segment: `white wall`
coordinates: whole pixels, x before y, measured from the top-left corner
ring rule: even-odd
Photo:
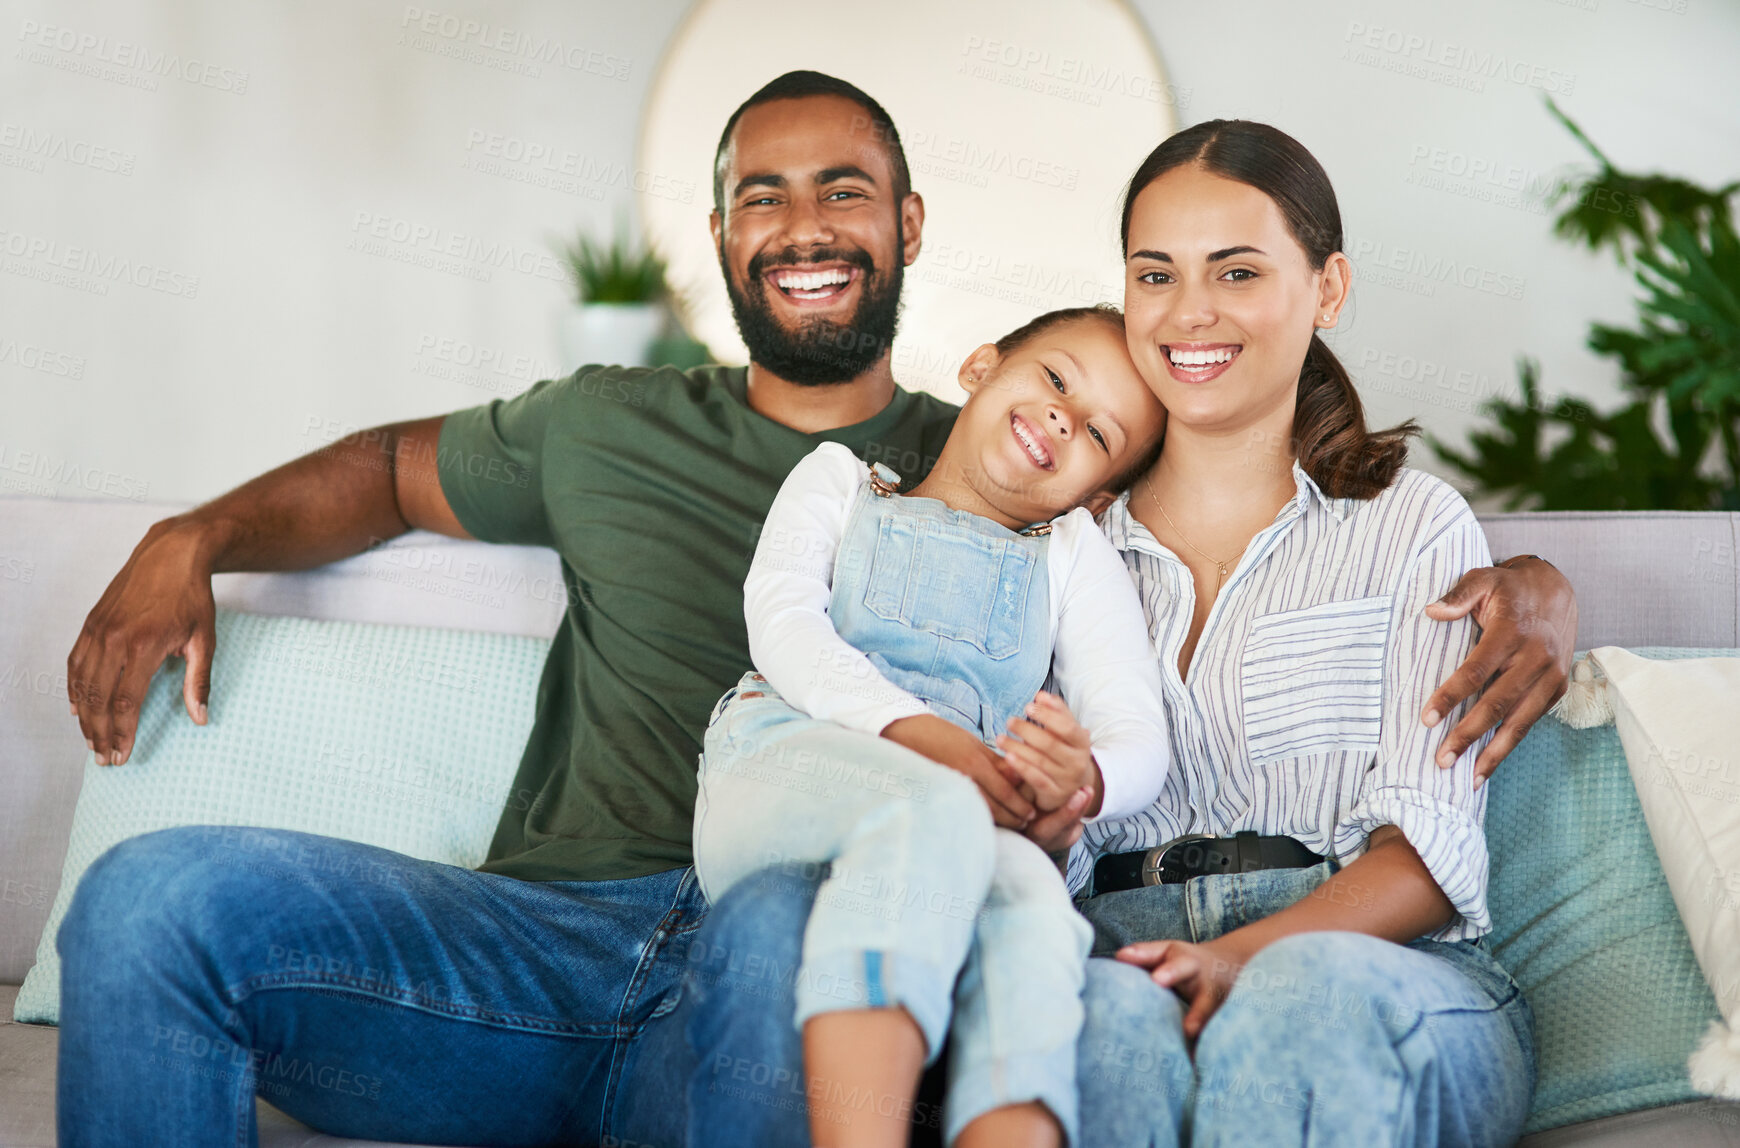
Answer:
[[[181,500],[205,499],[348,428],[469,406],[558,370],[552,323],[567,303],[548,240],[583,223],[601,229],[632,206],[638,114],[662,48],[686,6],[678,0],[472,0],[467,6],[323,0],[271,7],[188,0],[72,5],[25,1],[0,5],[0,492]],[[1190,122],[1222,115],[1269,119],[1310,145],[1336,180],[1361,281],[1337,345],[1360,379],[1376,421],[1416,415],[1437,435],[1459,440],[1480,396],[1513,392],[1516,354],[1539,356],[1546,388],[1613,400],[1613,372],[1581,347],[1589,320],[1627,317],[1629,286],[1612,265],[1553,240],[1538,196],[1504,192],[1506,177],[1538,186],[1580,153],[1540,106],[1543,83],[1619,163],[1720,183],[1740,175],[1740,7],[1718,0],[1473,0],[1459,4],[1138,1]],[[493,134],[544,147],[573,173],[541,187],[490,170],[482,142]],[[465,39],[418,31],[414,8],[489,24]],[[1498,179],[1424,186],[1436,155],[1445,166],[1478,163]],[[559,54],[539,64],[477,43],[496,41]],[[461,367],[466,351],[494,355],[493,367]],[[695,109],[722,124],[729,107]],[[1450,263],[1472,286],[1441,278]]]
[[[332,438],[339,429],[453,410],[521,389],[554,369],[553,317],[568,304],[548,240],[585,222],[604,229],[631,206],[639,106],[683,3],[526,0],[467,5],[309,0],[273,5],[196,0],[56,4],[7,3],[0,27],[0,165],[31,158],[16,137],[97,145],[123,157],[123,173],[46,158],[40,171],[0,167],[0,492],[116,493],[158,500],[201,500]],[[489,135],[514,136],[573,159],[562,187],[538,187],[480,169]],[[98,280],[99,293],[24,276],[93,257],[165,269],[164,285],[193,295]],[[124,41],[158,55],[220,67],[212,86],[112,63]],[[12,341],[83,360],[80,379],[25,368],[7,353]],[[560,45],[560,62],[532,63],[533,76],[499,67],[528,61],[473,42],[507,32],[510,43]],[[491,23],[465,40],[419,32],[406,13],[417,8]],[[64,52],[19,35],[32,22],[107,41]],[[440,357],[445,343],[491,351],[506,370],[466,370]],[[69,66],[155,83],[149,91]],[[33,258],[16,256],[19,241],[54,246]],[[415,243],[391,241],[395,229],[422,234]]]

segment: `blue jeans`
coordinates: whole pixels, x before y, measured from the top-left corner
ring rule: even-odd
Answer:
[[[1286,1146],[1325,1143],[1342,1145],[1499,1146],[1517,1140],[1530,1105],[1535,1077],[1530,1010],[1517,985],[1479,943],[1418,940],[1402,946],[1358,933],[1324,932],[1285,937],[1258,952],[1201,1034],[1191,1056],[1182,1036],[1182,1002],[1137,968],[1106,960],[1091,960],[1078,1076],[1086,1142],[1108,1148],[1177,1144]],[[1124,944],[1153,938],[1205,942],[1282,909],[1309,894],[1336,870],[1331,861],[1313,868],[1220,875],[1092,897],[1081,908],[1096,930],[1095,955],[1106,957]],[[1090,1131],[1086,1114],[1101,1117]]]
[[[690,943],[707,909],[689,869],[622,881],[533,883],[415,859],[371,846],[308,834],[227,827],[191,827],[146,834],[115,846],[88,869],[57,938],[63,962],[58,1107],[60,1144],[247,1148],[257,1143],[255,1093],[318,1130],[349,1137],[475,1145],[638,1143],[676,1148],[685,1138],[681,1088],[689,1072],[680,991]]]
[[[1075,911],[1058,869],[1037,845],[1018,834],[993,827],[982,795],[968,778],[888,740],[803,715],[751,674],[721,700],[706,732],[695,818],[696,873],[708,897],[716,902],[744,878],[772,863],[822,880],[804,932],[802,961],[795,973],[795,1027],[824,1012],[904,1005],[922,1031],[932,1061],[953,1026],[944,1128],[951,1139],[972,1120],[998,1107],[1030,1101],[1043,1102],[1073,1141],[1076,1128],[1075,1059],[1082,1018],[1082,975],[1093,932]]]
[[[1404,947],[1354,933],[1318,933],[1283,939],[1260,952],[1201,1036],[1192,1059],[1182,1040],[1180,1001],[1136,967],[1105,959],[1089,961],[1076,1081],[1080,1091],[1081,1144],[1097,1147],[1193,1145],[1502,1145],[1515,1141],[1530,1103],[1534,1074],[1529,1010],[1512,980],[1477,944],[1419,941]],[[698,1061],[690,1089],[691,1118],[719,1148],[758,1145],[794,1148],[809,1144],[801,1043],[789,1020],[795,1004],[789,980],[776,970],[795,968],[817,883],[774,868],[748,877],[716,904],[695,948],[709,973],[695,986],[690,1031]],[[1292,903],[1329,875],[1328,865],[1312,870],[1244,874],[1108,895],[1087,904],[1104,950],[1140,936],[1205,940]],[[939,1114],[919,1106],[912,1121],[936,1126]]]

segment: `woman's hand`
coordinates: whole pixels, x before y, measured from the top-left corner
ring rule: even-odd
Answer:
[[[1084,786],[1093,794],[1100,794],[1103,782],[1092,754],[1090,733],[1078,723],[1061,698],[1042,690],[1026,708],[1024,716],[1009,719],[1010,734],[998,736],[997,745],[1015,774],[1024,782],[1023,795],[1030,794],[1039,811],[1048,813],[1063,807]],[[1097,809],[1098,800],[1092,800],[1087,810],[1089,816]]]
[[[1472,614],[1482,633],[1463,665],[1430,697],[1421,719],[1430,727],[1477,692],[1482,695],[1443,740],[1437,756],[1439,767],[1452,767],[1464,751],[1488,730],[1497,727],[1497,733],[1480,754],[1475,766],[1476,786],[1488,777],[1567,688],[1577,632],[1577,603],[1569,580],[1548,562],[1533,557],[1468,572],[1441,600],[1427,607],[1427,616],[1444,622]]]
[[[1037,812],[1033,804],[1018,791],[1020,777],[1009,770],[1003,759],[969,732],[934,714],[921,714],[895,720],[883,728],[880,735],[972,779],[979,786],[997,826],[1018,830],[1026,829],[1033,821]]]
[[[1116,959],[1150,970],[1154,983],[1170,989],[1190,1005],[1182,1022],[1186,1040],[1194,1041],[1229,993],[1249,955],[1227,934],[1213,941],[1198,943],[1171,940],[1142,942],[1126,946],[1115,953]]]
[[[1266,946],[1285,937],[1304,933],[1359,932],[1401,944],[1436,930],[1454,918],[1456,911],[1401,830],[1391,824],[1373,828],[1365,852],[1290,906],[1207,942],[1151,941],[1124,946],[1115,958],[1151,970],[1152,979],[1190,1003],[1182,1026],[1188,1039],[1194,1040],[1229,993],[1244,965]]]

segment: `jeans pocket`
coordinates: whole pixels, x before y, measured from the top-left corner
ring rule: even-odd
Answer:
[[[1255,619],[1248,635],[1241,673],[1242,708],[1245,737],[1254,763],[1332,751],[1378,747],[1383,707],[1383,670],[1393,596],[1385,595],[1269,614]]]

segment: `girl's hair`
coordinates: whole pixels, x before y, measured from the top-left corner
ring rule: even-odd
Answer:
[[[1058,309],[1040,315],[1002,337],[994,344],[1000,356],[1006,357],[1039,335],[1060,325],[1090,318],[1104,322],[1122,336],[1125,323],[1122,311],[1112,304],[1102,303],[1097,305]],[[1155,464],[1161,452],[1164,436],[1163,433],[1108,484],[1108,489],[1119,495],[1128,489]]]
[[[1275,202],[1313,269],[1322,270],[1329,255],[1342,249],[1343,233],[1337,200],[1325,171],[1308,150],[1291,136],[1269,125],[1245,120],[1211,120],[1180,131],[1161,143],[1137,168],[1126,190],[1122,207],[1121,240],[1126,257],[1135,198],[1147,187],[1170,170],[1193,163],[1212,174],[1252,186]],[[1324,341],[1314,332],[1299,375],[1293,431],[1294,446],[1301,468],[1331,497],[1370,499],[1390,486],[1407,457],[1407,439],[1421,430],[1413,419],[1381,432],[1367,430],[1361,402],[1350,376]]]
[[[1041,334],[1061,324],[1087,318],[1096,318],[1114,327],[1121,335],[1124,330],[1124,317],[1120,309],[1108,302],[1096,305],[1058,309],[1040,315],[996,341],[995,345],[1000,355],[1007,356]]]

